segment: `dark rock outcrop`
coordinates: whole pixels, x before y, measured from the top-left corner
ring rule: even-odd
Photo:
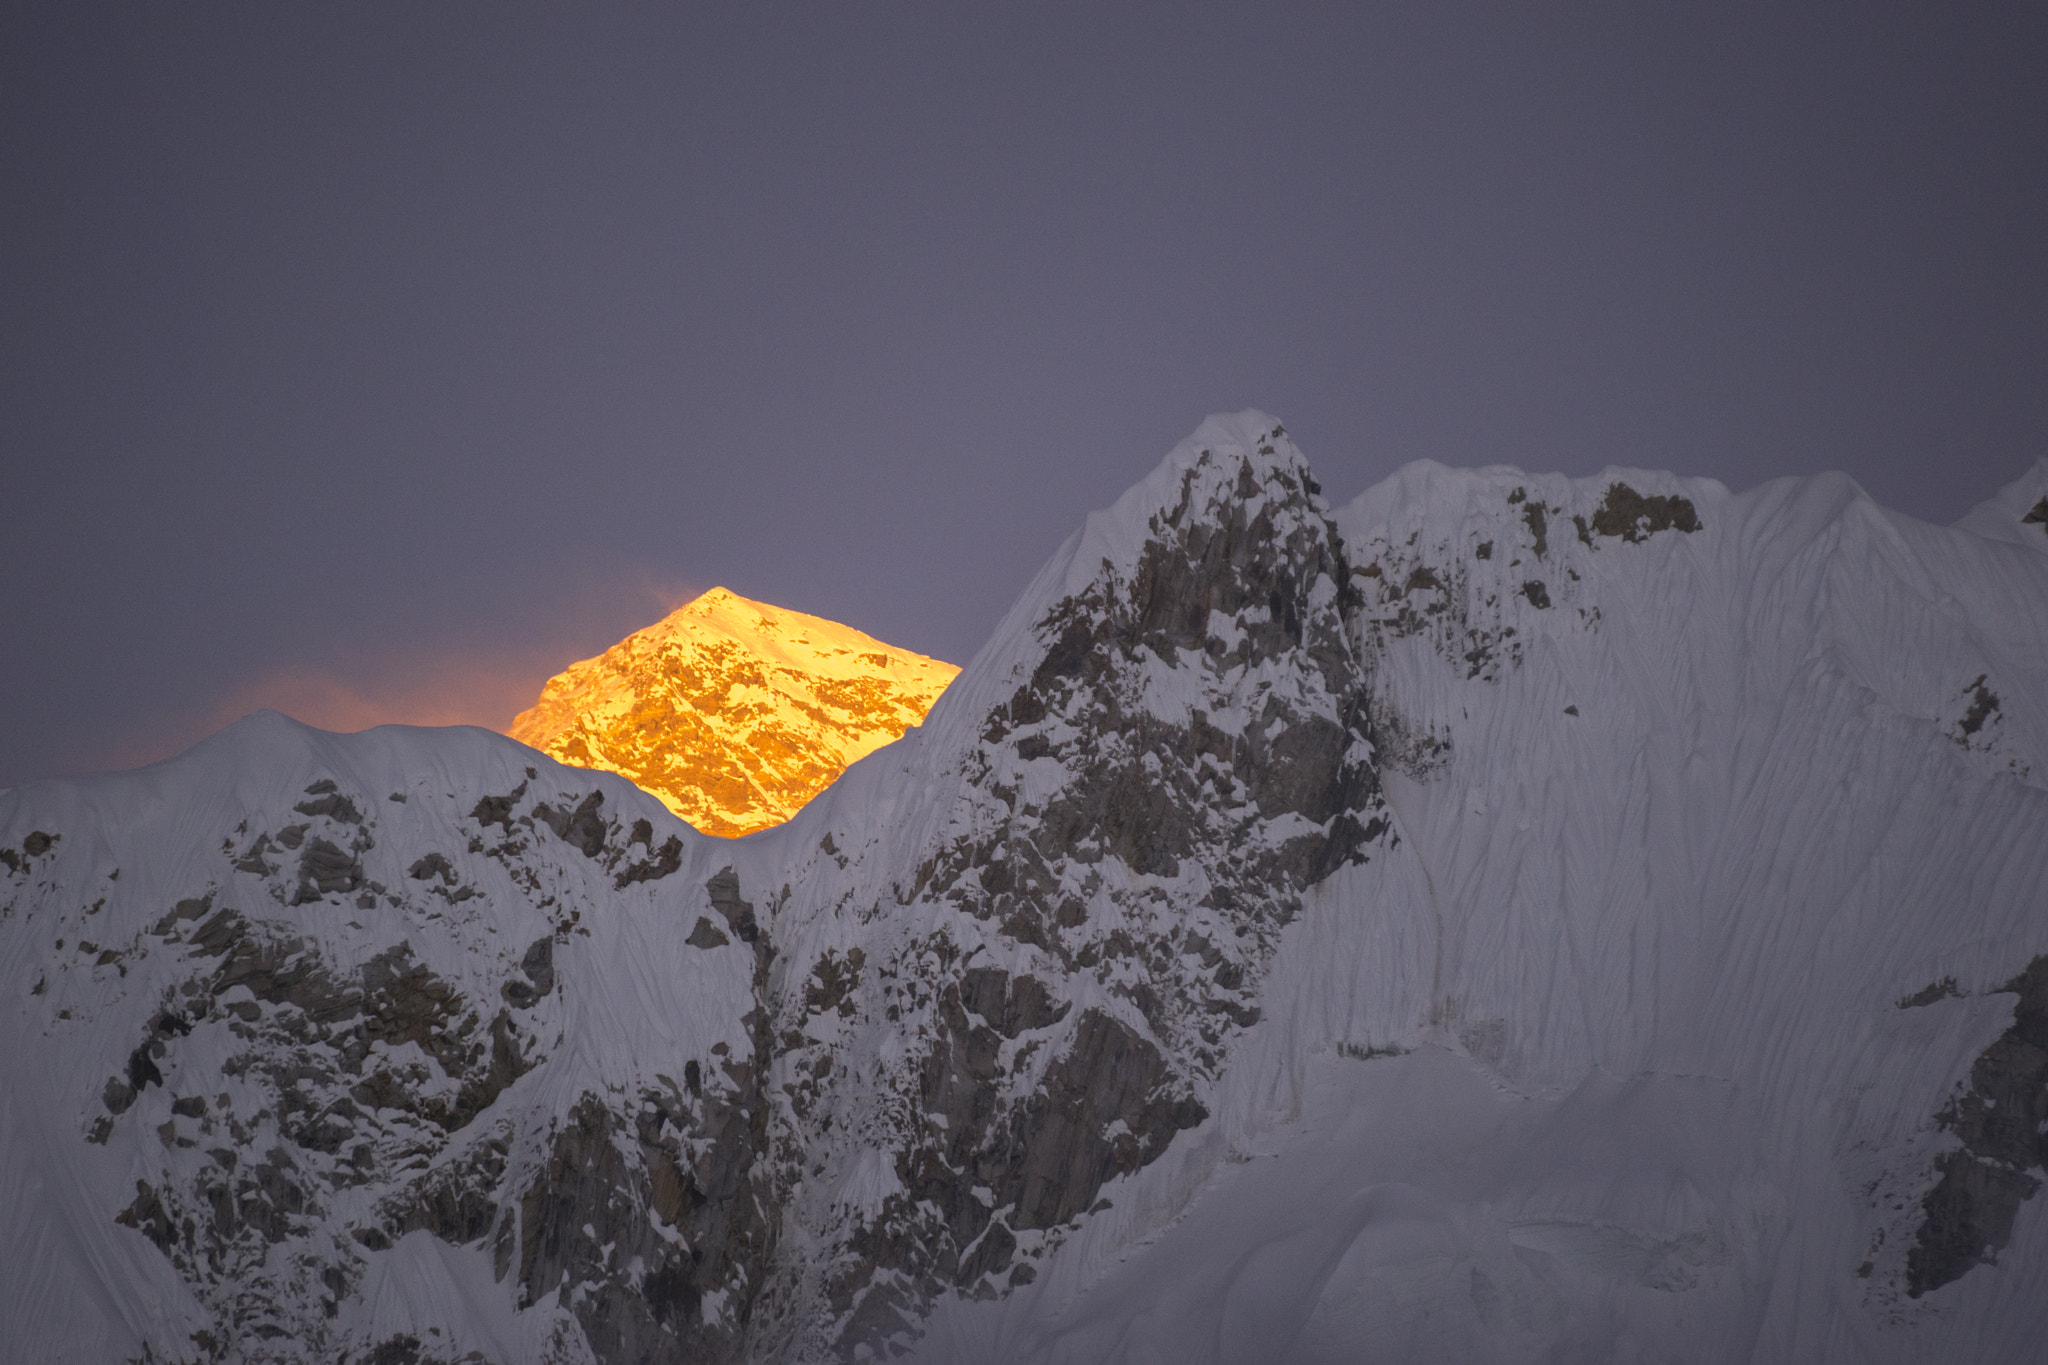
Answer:
[[[1616,482],[1608,486],[1603,502],[1593,513],[1590,523],[1594,532],[1602,536],[1617,537],[1634,544],[1660,531],[1669,530],[1690,533],[1699,531],[1701,524],[1690,499],[1674,495],[1643,495],[1624,483]]]
[[[1991,1264],[2009,1239],[2018,1207],[2040,1190],[2042,1168],[2048,1168],[2048,955],[2043,955],[2000,989],[2017,995],[2012,1026],[1980,1054],[1972,1065],[1968,1088],[1937,1116],[1937,1122],[1963,1143],[1937,1160],[1938,1181],[1922,1200],[1923,1218],[1907,1258],[1908,1294],[1915,1298],[1960,1278],[1978,1265]]]
[[[1258,993],[1273,949],[1308,887],[1368,853],[1387,832],[1366,718],[1367,679],[1348,632],[1351,569],[1306,470],[1272,430],[1257,450],[1200,451],[1124,553],[1034,621],[1011,691],[979,719],[957,806],[902,896],[959,920],[882,954],[870,949],[856,983],[850,958],[816,957],[800,993],[777,997],[793,1120],[808,1146],[848,1123],[889,1146],[900,1191],[844,1229],[848,1254],[820,1272],[817,1304],[796,1300],[798,1315],[836,1323],[818,1345],[839,1354],[888,1348],[940,1293],[996,1294],[1033,1278],[1035,1260],[1096,1204],[1105,1183],[1151,1163],[1208,1112],[1201,1099],[1231,1037],[1259,1019]],[[844,1094],[829,1039],[863,1023],[922,1040],[916,1072],[880,1081],[891,1098]],[[1115,1003],[1075,1010],[1083,982]],[[1001,945],[996,960],[1030,968],[975,961],[978,940]]]

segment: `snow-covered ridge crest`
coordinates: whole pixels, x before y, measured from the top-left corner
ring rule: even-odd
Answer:
[[[1108,508],[1091,513],[1041,569],[925,723],[928,733],[938,731],[955,715],[970,726],[1041,657],[1045,643],[1036,633],[1058,602],[1084,594],[1106,576],[1128,580],[1148,547],[1190,515],[1198,518],[1239,500],[1301,497],[1303,514],[1326,518],[1329,512],[1305,458],[1280,421],[1255,408],[1236,413],[1211,415]],[[934,738],[942,749],[955,741]]]
[[[1145,541],[1158,533],[1158,521],[1172,522],[1190,506],[1199,509],[1231,496],[1259,497],[1276,475],[1299,486],[1313,486],[1307,461],[1278,420],[1255,408],[1236,413],[1211,415],[1168,453],[1155,469],[1108,508],[1088,515],[1071,555],[1063,588],[1066,595],[1079,591],[1102,564],[1128,572]]]
[[[2048,730],[2036,705],[2002,703],[2001,696],[2031,702],[2028,669],[2048,661],[2035,609],[2039,591],[2024,531],[2048,538],[2019,517],[2032,486],[2048,487],[2046,462],[1949,530],[1884,510],[1845,475],[1779,480],[1737,496],[1715,481],[1619,467],[1577,479],[1500,467],[1460,471],[1421,461],[1369,490],[1337,513],[1365,609],[1357,619],[1361,647],[1372,659],[1378,737],[1387,756],[1406,771],[1424,773],[1452,744],[1453,712],[1471,710],[1462,685],[1498,683],[1540,652],[1553,661],[1608,652],[1595,638],[1618,630],[1620,645],[1684,628],[1723,640],[1719,655],[1677,646],[1646,666],[1662,685],[1701,699],[1730,687],[1734,667],[1770,671],[1783,686],[1808,659],[1833,660],[1900,713],[1928,720],[1991,770],[2026,778],[2048,766]],[[1891,596],[1902,593],[1913,610],[1902,616]],[[1446,687],[1444,666],[1464,676]]]
[[[1956,523],[1957,527],[1987,538],[2019,543],[2041,553],[2048,554],[2048,458],[2039,459],[2020,477],[2000,489],[1997,494],[1974,508]]]

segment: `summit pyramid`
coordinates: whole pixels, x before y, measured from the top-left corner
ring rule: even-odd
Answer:
[[[917,725],[959,671],[956,666],[883,643],[849,626],[740,597],[720,586],[593,658],[579,662],[549,681],[535,706],[516,717],[510,735],[563,762],[623,774],[701,832],[731,837],[782,823],[838,777],[847,766]]]

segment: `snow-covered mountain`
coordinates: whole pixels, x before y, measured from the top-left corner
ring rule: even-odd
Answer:
[[[959,671],[956,666],[885,644],[845,625],[747,599],[716,587],[592,659],[580,661],[547,683],[537,704],[514,719],[511,736],[567,764],[620,773],[703,833],[733,837],[781,823],[833,782],[849,764],[894,740],[920,721]]]
[[[2030,1360],[2048,1325],[2048,1202],[2038,1198],[2048,1106],[2048,543],[2046,463],[1951,529],[1887,514],[1843,479],[1783,481],[1737,496],[1709,482],[1617,469],[1591,481],[1416,465],[1334,512],[1276,421],[1215,417],[1059,552],[921,726],[863,760],[788,823],[737,843],[697,835],[643,791],[473,729],[328,735],[261,715],[153,769],[0,793],[1,1317],[20,1359],[527,1361],[968,1359],[1021,1361]]]

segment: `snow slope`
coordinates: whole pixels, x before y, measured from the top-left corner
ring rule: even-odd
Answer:
[[[1356,630],[1370,660],[1387,793],[1417,872],[1401,886],[1398,857],[1348,875],[1285,945],[1266,998],[1274,1013],[1234,1063],[1280,1092],[1242,1091],[1232,1149],[1170,1226],[1100,1224],[1038,1288],[1001,1306],[941,1314],[927,1357],[1030,1361],[2033,1360],[2048,1322],[2048,1220],[2036,1190],[2047,1107],[2039,993],[2013,989],[2048,944],[2048,728],[2048,535],[2021,518],[2048,490],[2045,464],[1950,530],[1885,513],[1844,478],[1778,482],[1737,497],[1708,482],[1620,469],[1583,481],[1416,465],[1337,514],[1367,604]],[[1394,1038],[1346,1032],[1359,992],[1339,961],[1383,952],[1345,924],[1365,904],[1432,923],[1431,999]],[[1610,515],[1613,485],[1690,503],[1696,531]],[[2019,1134],[2001,1146],[1967,1096],[2002,1071]]]

